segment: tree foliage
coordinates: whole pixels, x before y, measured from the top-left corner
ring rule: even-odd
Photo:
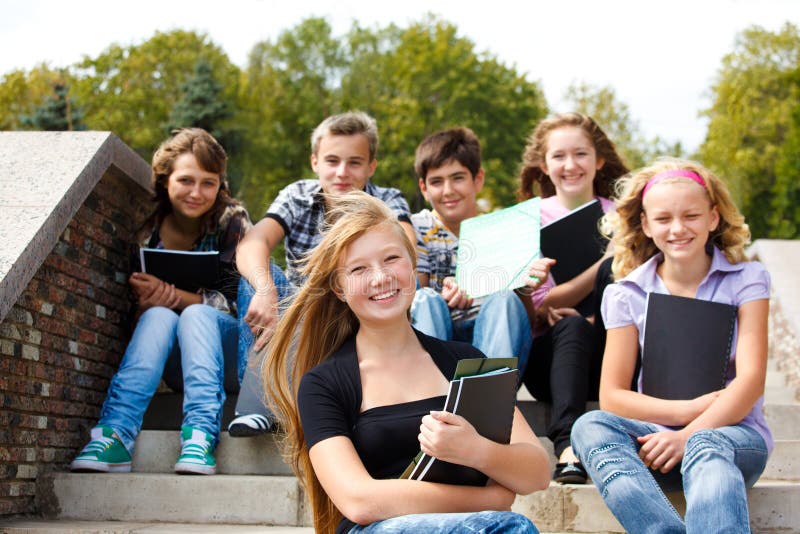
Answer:
[[[21,124],[35,130],[50,131],[63,131],[84,130],[85,127],[82,122],[83,112],[75,103],[74,99],[70,94],[68,85],[62,81],[55,81],[52,86],[52,94],[46,97],[40,105],[34,108],[31,114],[21,115],[20,120]]]
[[[0,130],[16,130],[30,128],[23,123],[22,118],[31,115],[37,106],[53,95],[54,84],[73,85],[74,79],[68,69],[53,69],[44,63],[29,70],[14,70],[0,77]]]
[[[223,88],[220,98],[232,104],[238,89],[239,71],[230,61],[225,53],[203,34],[176,30],[166,33],[158,32],[142,44],[126,46],[112,44],[96,58],[86,58],[77,65],[76,96],[85,109],[85,123],[94,130],[111,130],[148,160],[154,150],[165,137],[171,111],[183,94],[181,88],[192,75],[200,58],[208,63]]]
[[[749,223],[754,237],[798,237],[800,218],[797,207],[800,195],[797,177],[797,108],[800,95],[800,35],[796,26],[788,23],[779,31],[774,33],[753,26],[738,35],[733,51],[724,57],[711,91],[713,103],[704,113],[709,119],[707,136],[700,150],[701,159],[726,180]]]

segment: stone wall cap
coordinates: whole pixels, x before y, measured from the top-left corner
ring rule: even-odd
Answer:
[[[88,131],[84,132],[0,132],[0,262],[0,323],[53,248],[74,215],[103,176],[110,171],[131,180],[146,190],[150,190],[150,165],[111,132]]]

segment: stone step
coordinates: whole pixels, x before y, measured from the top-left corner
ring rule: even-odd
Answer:
[[[221,531],[233,534],[313,534],[315,530],[311,527],[300,527],[224,524],[171,523],[157,522],[125,521],[94,521],[17,519],[0,521],[0,532],[7,534],[85,534],[89,533],[122,534],[215,534]]]
[[[277,447],[277,440],[283,437],[279,435],[268,435],[249,438],[232,438],[224,431],[215,455],[217,462],[218,473],[222,475],[272,475],[291,476],[292,472],[289,466],[283,462]],[[180,450],[178,431],[142,431],[137,439],[132,468],[135,473],[171,473]],[[769,479],[800,481],[800,440],[777,440],[773,453],[762,476]],[[550,470],[554,470],[555,464],[552,441],[540,436],[540,440],[547,451],[551,462]]]
[[[292,477],[223,475],[212,477],[199,477],[157,474],[90,474],[52,473],[39,477],[37,491],[39,507],[45,518],[62,520],[147,522],[156,521],[175,523],[250,524],[285,526],[308,526],[310,522],[297,480]],[[531,518],[543,532],[622,532],[621,528],[606,507],[593,485],[560,485],[552,483],[547,490],[517,499],[512,509]],[[756,532],[780,532],[795,531],[800,522],[800,483],[761,480],[748,493],[752,528]],[[681,512],[685,507],[681,494],[671,494],[670,499]]]

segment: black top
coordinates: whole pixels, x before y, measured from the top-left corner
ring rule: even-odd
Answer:
[[[331,437],[346,436],[351,440],[360,459],[371,476],[377,479],[398,478],[419,451],[418,435],[421,418],[432,410],[442,410],[445,400],[444,395],[405,403],[376,407],[360,413],[362,389],[355,345],[355,334],[344,342],[342,346],[321,363],[306,373],[301,380],[298,396],[298,408],[308,449],[317,443]],[[485,357],[480,351],[467,343],[441,341],[414,330],[422,345],[447,380],[453,377],[458,360],[465,358]],[[345,520],[336,531],[345,531],[354,525]]]

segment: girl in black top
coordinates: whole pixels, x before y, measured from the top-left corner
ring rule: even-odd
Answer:
[[[293,468],[304,483],[312,503],[315,529],[319,532],[403,531],[452,532],[465,528],[482,529],[489,523],[499,532],[537,532],[528,519],[508,511],[517,493],[526,494],[548,486],[548,462],[546,453],[518,410],[514,414],[511,443],[505,446],[482,438],[464,418],[440,411],[458,358],[482,356],[477,350],[465,344],[439,341],[412,330],[408,314],[415,290],[415,250],[391,211],[381,202],[359,191],[340,197],[331,213],[332,226],[309,256],[304,269],[307,280],[282,319],[270,344],[268,364],[263,375],[285,430]],[[487,474],[491,480],[485,487],[445,485],[397,478],[419,450],[448,462],[471,466]]]

